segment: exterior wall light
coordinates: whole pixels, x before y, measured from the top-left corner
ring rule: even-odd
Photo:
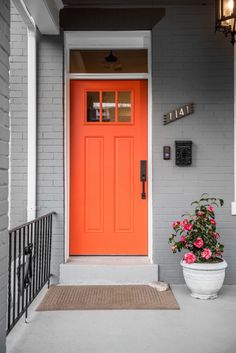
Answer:
[[[217,30],[225,34],[226,38],[229,34],[231,38],[231,42],[234,46],[235,41],[236,27],[235,29],[236,22],[235,24],[236,18],[236,0],[216,0],[216,30]]]

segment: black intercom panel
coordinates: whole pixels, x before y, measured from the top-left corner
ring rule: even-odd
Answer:
[[[166,160],[170,160],[171,158],[171,147],[169,146],[163,146],[163,159]]]
[[[192,141],[175,141],[175,147],[176,165],[179,166],[190,166],[192,163]]]

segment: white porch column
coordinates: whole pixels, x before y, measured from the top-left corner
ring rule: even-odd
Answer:
[[[36,137],[36,124],[37,120],[36,117],[37,113],[36,100],[37,100],[36,93],[36,78],[37,74],[36,69],[36,31],[34,28],[33,30],[28,28],[28,161],[27,182],[27,220],[29,221],[33,220],[36,216]]]
[[[23,0],[13,0],[13,2],[18,11],[21,16],[27,27],[28,46],[27,50],[27,54],[28,60],[27,59],[28,71],[28,132],[27,136],[28,144],[28,149],[27,190],[27,220],[30,221],[34,219],[36,215],[36,111],[37,107],[36,106],[36,78],[37,74],[36,67],[36,26],[33,18],[29,12]]]
[[[232,215],[236,215],[236,43],[234,46],[234,200],[232,203],[232,208],[231,206],[232,211]]]

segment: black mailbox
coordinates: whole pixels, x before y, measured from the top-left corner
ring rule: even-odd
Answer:
[[[192,163],[192,141],[175,141],[175,147],[176,165],[179,166],[190,166]]]

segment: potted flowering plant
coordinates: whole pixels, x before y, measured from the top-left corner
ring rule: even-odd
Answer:
[[[173,222],[173,227],[174,233],[170,236],[169,241],[173,253],[180,252],[186,250],[185,254],[181,262],[184,278],[187,285],[190,290],[193,297],[203,299],[212,299],[217,297],[217,293],[221,288],[223,284],[227,265],[226,261],[222,258],[224,249],[224,245],[219,242],[220,235],[217,231],[217,225],[215,217],[214,207],[223,206],[223,200],[210,197],[206,194],[203,194],[199,201],[195,201],[190,204],[195,206],[194,212],[182,215],[183,220]]]

